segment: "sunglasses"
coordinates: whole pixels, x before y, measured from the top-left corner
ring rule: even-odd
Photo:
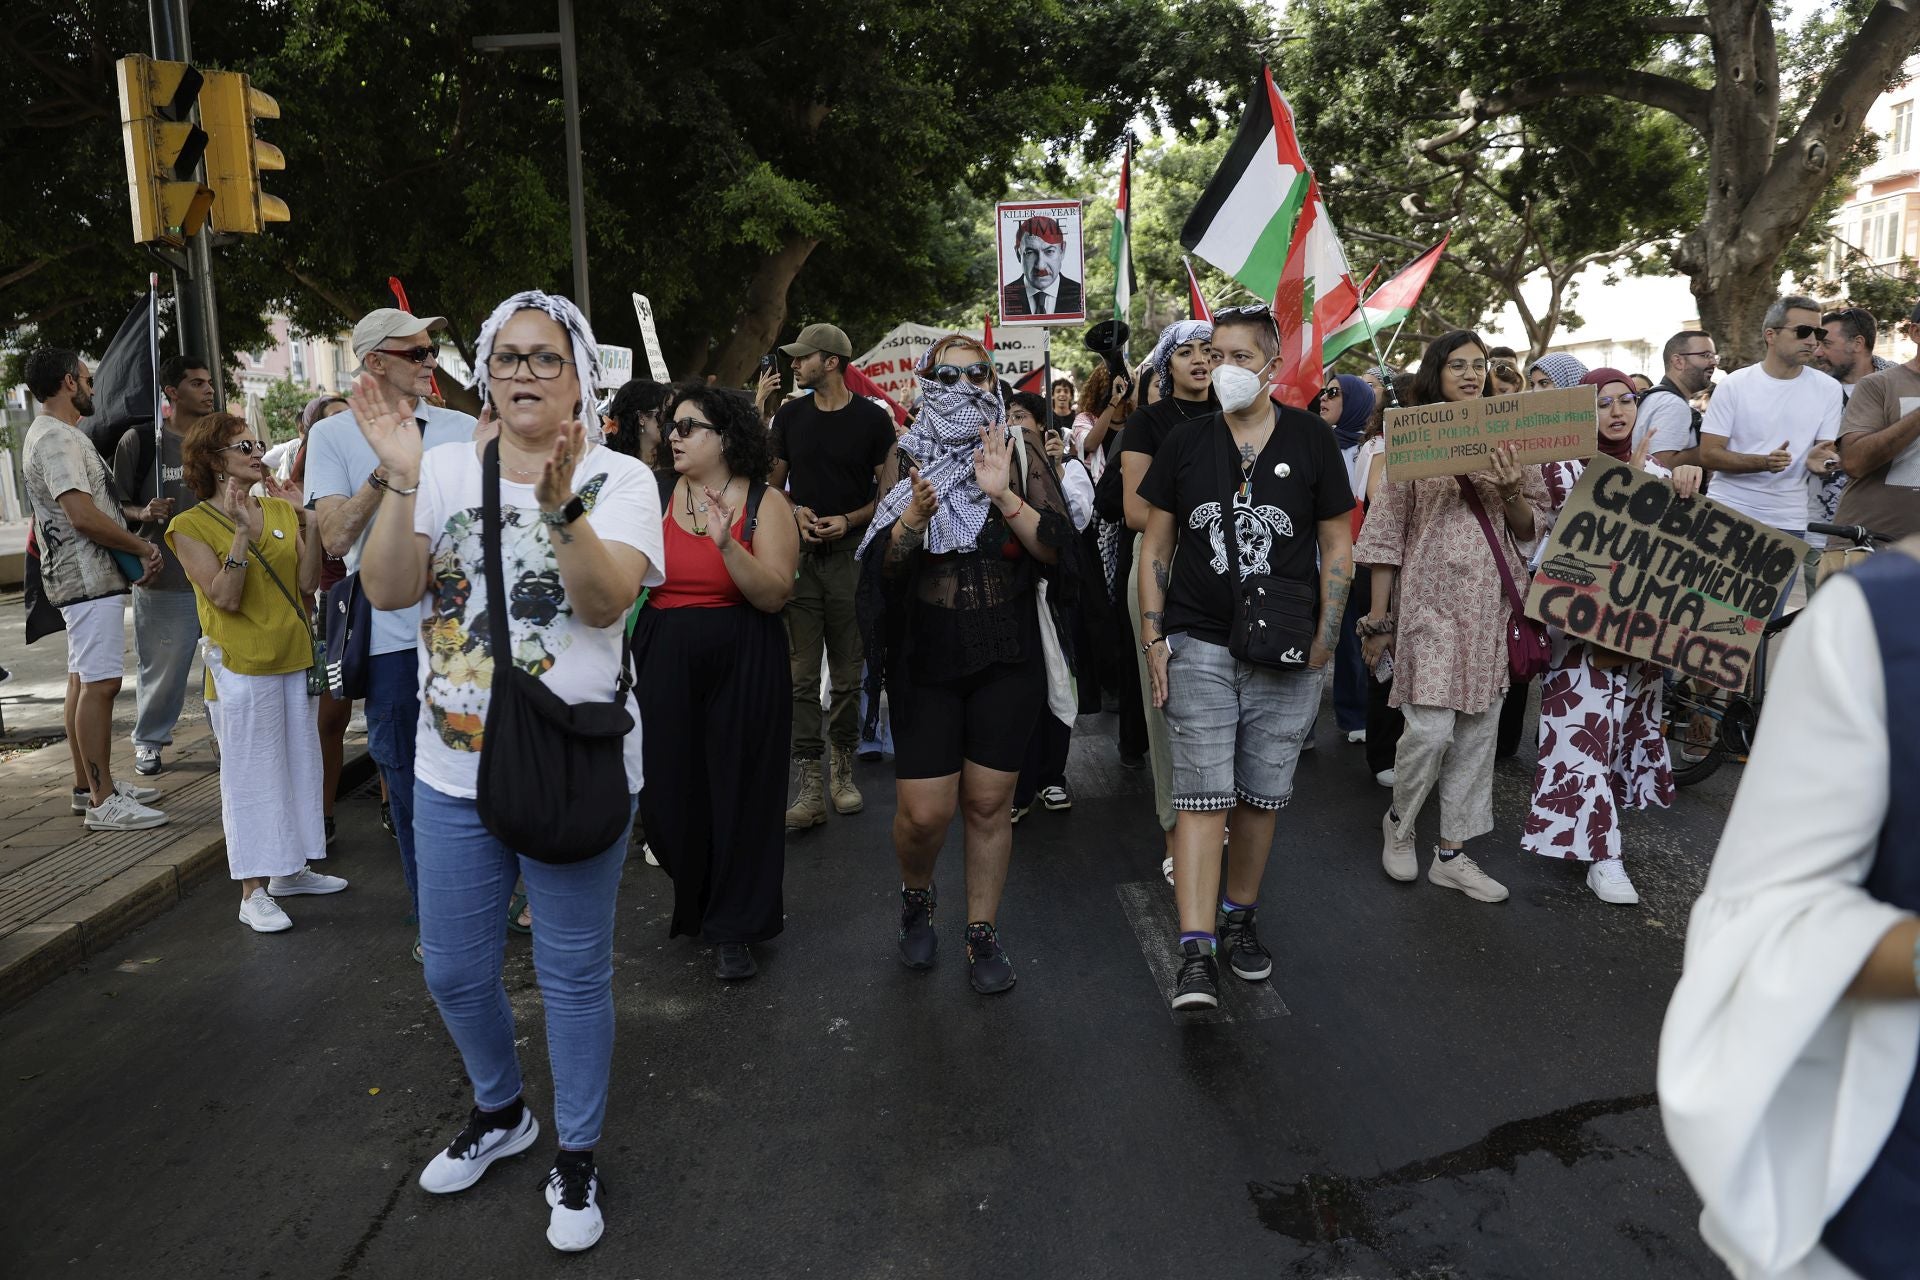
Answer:
[[[1818,341],[1825,341],[1828,331],[1825,327],[1804,324],[1795,326],[1785,327],[1775,331],[1792,334],[1798,340],[1805,340],[1810,337]]]
[[[383,354],[406,360],[417,365],[424,364],[428,361],[437,358],[437,350],[430,346],[421,346],[413,348],[398,350],[379,348],[374,353]]]
[[[985,362],[975,362],[963,367],[944,363],[934,367],[930,372],[933,378],[946,386],[955,386],[963,376],[976,383],[984,383],[990,379],[993,372],[992,364]]]
[[[268,446],[262,442],[251,439],[243,439],[220,447],[219,451],[236,450],[249,457],[257,453],[264,454]]]
[[[712,423],[696,418],[675,419],[668,429],[669,433],[683,439],[690,438],[695,429],[717,430]]]
[[[1322,399],[1335,398],[1343,398],[1343,391],[1337,383],[1335,384],[1329,384],[1323,388],[1321,393]]]

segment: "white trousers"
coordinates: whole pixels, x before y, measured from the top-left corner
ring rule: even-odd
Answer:
[[[222,816],[231,878],[236,880],[296,874],[309,862],[326,857],[322,799],[323,777],[314,700],[306,693],[306,672],[267,676],[240,675],[224,669],[217,646],[207,645],[205,653],[218,698],[208,706],[220,744]]]

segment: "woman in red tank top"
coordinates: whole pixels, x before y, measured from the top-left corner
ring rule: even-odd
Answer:
[[[646,779],[639,806],[650,845],[676,885],[670,935],[693,934],[716,947],[716,976],[724,980],[752,977],[758,967],[749,947],[781,932],[785,795],[792,706],[787,640],[780,613],[792,593],[800,546],[793,510],[785,496],[764,484],[771,463],[767,434],[751,402],[739,392],[702,385],[677,387],[669,401],[665,437],[677,478],[662,507],[667,582],[653,591],[633,633],[635,653],[647,674],[638,687]]]

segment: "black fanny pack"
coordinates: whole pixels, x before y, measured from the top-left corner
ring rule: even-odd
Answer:
[[[1256,665],[1292,670],[1306,670],[1315,631],[1319,600],[1316,585],[1267,575],[1252,575],[1240,581],[1235,590],[1234,611],[1228,646],[1232,657]]]

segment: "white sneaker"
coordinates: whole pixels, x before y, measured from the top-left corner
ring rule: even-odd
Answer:
[[[1509,895],[1507,888],[1484,873],[1470,857],[1463,853],[1447,859],[1440,858],[1437,851],[1428,873],[1430,883],[1443,887],[1456,889],[1478,901],[1493,903],[1505,900]]]
[[[539,1126],[531,1109],[523,1106],[522,1120],[514,1128],[482,1128],[480,1122],[481,1111],[476,1107],[471,1111],[469,1122],[446,1149],[438,1153],[421,1172],[418,1181],[423,1190],[437,1195],[463,1191],[477,1182],[495,1160],[520,1153],[532,1145],[539,1136]]]
[[[1639,903],[1640,899],[1625,869],[1623,859],[1614,858],[1594,862],[1587,871],[1586,881],[1588,886],[1601,901],[1610,903],[1630,905]]]
[[[1162,872],[1164,878],[1169,887],[1174,886],[1174,859],[1170,856],[1163,859]]]
[[[1392,767],[1376,773],[1375,780],[1380,786],[1390,789],[1395,786],[1397,779],[1396,771]]]
[[[659,868],[660,864],[649,843],[643,842],[643,851],[644,859],[647,865]]]
[[[598,1203],[600,1180],[594,1167],[564,1171],[557,1163],[550,1171],[544,1189],[545,1198],[551,1209],[547,1239],[559,1251],[576,1252],[589,1248],[598,1241],[604,1231],[604,1219]]]
[[[117,780],[115,784],[115,794],[125,797],[145,806],[160,797],[161,793],[160,788],[139,786],[122,780]],[[90,792],[85,789],[75,789],[72,793],[72,812],[76,814],[85,814],[91,806]]]
[[[1346,741],[1350,744],[1365,743],[1367,738],[1366,729],[1359,729],[1346,732]]]
[[[1389,878],[1402,882],[1412,882],[1418,878],[1418,861],[1414,836],[1402,838],[1398,835],[1391,808],[1382,818],[1383,845],[1382,866]]]
[[[154,828],[165,824],[170,820],[166,814],[136,801],[118,788],[121,784],[116,784],[116,792],[97,807],[85,808],[84,825],[91,830],[114,831],[132,831]]]
[[[341,891],[348,887],[348,881],[343,878],[318,873],[307,867],[292,875],[272,877],[267,888],[273,896],[280,897],[307,894],[329,894]]]
[[[287,930],[294,926],[292,921],[264,889],[257,888],[241,902],[238,919],[256,932],[269,933]]]
[[[142,776],[149,776],[161,773],[163,766],[161,753],[158,749],[147,747],[135,747],[135,771]]]
[[[1054,785],[1040,788],[1038,792],[1039,803],[1048,811],[1065,811],[1072,809],[1072,800],[1064,786]]]

